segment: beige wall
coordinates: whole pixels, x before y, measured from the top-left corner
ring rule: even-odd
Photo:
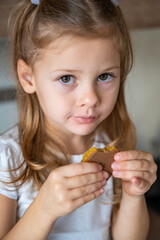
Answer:
[[[135,59],[135,63],[133,68],[128,78],[128,81],[126,85],[126,94],[128,106],[129,111],[135,124],[137,128],[138,140],[138,147],[142,147],[146,150],[151,151],[158,151],[154,149],[153,142],[160,145],[160,28],[157,29],[142,30],[134,31],[131,33],[134,51]],[[160,152],[160,146],[159,148],[159,154]]]

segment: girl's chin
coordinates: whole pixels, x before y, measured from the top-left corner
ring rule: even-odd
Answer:
[[[72,133],[76,135],[83,136],[89,135],[93,133],[94,132],[96,128],[95,127],[93,128],[81,128],[73,130],[72,128]]]

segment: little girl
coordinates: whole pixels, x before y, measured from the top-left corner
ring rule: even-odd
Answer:
[[[24,0],[16,6],[11,15],[9,22],[14,71],[17,82],[17,94],[19,113],[19,123],[0,137],[0,238],[4,240],[42,240],[46,239],[63,240],[106,240],[110,238],[110,232],[114,240],[137,239],[142,240],[146,238],[149,225],[148,215],[144,195],[156,178],[156,166],[151,155],[145,152],[134,150],[135,144],[135,131],[127,112],[124,97],[124,83],[132,65],[132,50],[129,35],[119,7],[116,1],[106,0],[97,1],[93,0]],[[97,163],[81,163],[84,153],[92,146],[100,148],[108,144],[115,145],[121,151],[114,156],[112,177]],[[101,200],[106,199],[106,193],[113,204],[103,204]]]

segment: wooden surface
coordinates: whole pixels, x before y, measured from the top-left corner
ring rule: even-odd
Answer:
[[[160,27],[160,0],[118,0],[120,6],[125,16],[127,21],[130,28],[143,28]],[[0,0],[0,37],[7,37],[7,21],[9,13],[14,5],[23,0]]]

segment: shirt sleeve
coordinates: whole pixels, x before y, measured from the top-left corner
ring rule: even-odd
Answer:
[[[14,147],[7,145],[0,139],[0,194],[1,194],[13,199],[18,199],[18,194],[16,186],[14,183],[9,183],[14,179],[12,178],[18,174],[17,170],[16,172],[10,170],[15,169],[17,160],[17,153],[14,148]]]

